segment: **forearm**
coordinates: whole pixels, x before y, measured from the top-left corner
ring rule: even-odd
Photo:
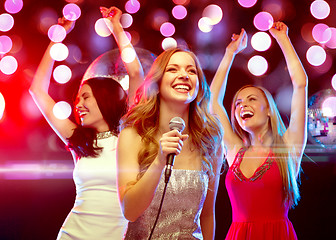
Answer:
[[[215,215],[209,215],[211,216],[201,217],[201,226],[203,238],[205,240],[213,240],[215,235]]]
[[[307,83],[307,76],[302,64],[290,40],[288,36],[283,38],[282,38],[277,41],[284,55],[288,69],[292,82],[294,87],[298,87],[298,88],[302,87],[306,87]]]
[[[147,170],[140,180],[139,180],[125,191],[122,201],[122,204],[125,217],[130,221],[134,221],[147,209],[151,202],[153,198],[160,180],[163,171],[164,165],[157,163],[154,161]]]

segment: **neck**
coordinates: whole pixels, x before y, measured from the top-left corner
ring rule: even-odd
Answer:
[[[164,104],[160,104],[159,124],[159,129],[161,133],[164,133],[170,131],[169,127],[169,123],[172,118],[176,117],[180,117],[184,120],[186,128],[185,128],[184,132],[188,131],[188,127],[189,109],[189,105],[185,106],[175,106]]]

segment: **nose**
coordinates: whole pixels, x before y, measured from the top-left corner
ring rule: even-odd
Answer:
[[[179,78],[185,79],[185,80],[189,79],[189,75],[188,74],[185,70],[181,70],[180,73]]]
[[[77,102],[75,106],[75,108],[77,112],[84,107],[83,106],[83,105],[81,100],[79,100],[81,99],[77,100]]]

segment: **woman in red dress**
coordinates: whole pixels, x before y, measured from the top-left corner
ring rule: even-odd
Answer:
[[[303,151],[305,147],[307,135],[306,131],[307,101],[307,77],[304,69],[294,49],[288,36],[288,28],[283,22],[276,22],[269,31],[278,43],[284,55],[293,87],[290,122],[287,129],[284,124],[271,94],[264,88],[250,85],[242,87],[235,95],[232,103],[231,114],[231,124],[223,105],[223,101],[229,70],[236,54],[243,50],[246,46],[247,38],[246,33],[243,29],[239,35],[233,34],[231,43],[227,46],[225,54],[212,82],[211,89],[213,96],[212,107],[214,112],[220,119],[224,129],[224,143],[226,150],[226,157],[229,167],[225,182],[232,207],[232,222],[226,240],[249,239],[265,240],[274,239],[297,239],[294,229],[288,218],[288,210],[297,204],[299,197],[299,192],[297,180]]]

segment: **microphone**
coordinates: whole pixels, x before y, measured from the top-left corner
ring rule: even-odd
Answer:
[[[176,155],[172,153],[169,153],[167,157],[165,172],[165,183],[168,183],[169,180],[171,175],[172,170],[174,163],[175,157]],[[181,133],[184,129],[185,127],[185,123],[183,119],[179,117],[175,117],[170,120],[169,125],[170,130],[177,130]]]

